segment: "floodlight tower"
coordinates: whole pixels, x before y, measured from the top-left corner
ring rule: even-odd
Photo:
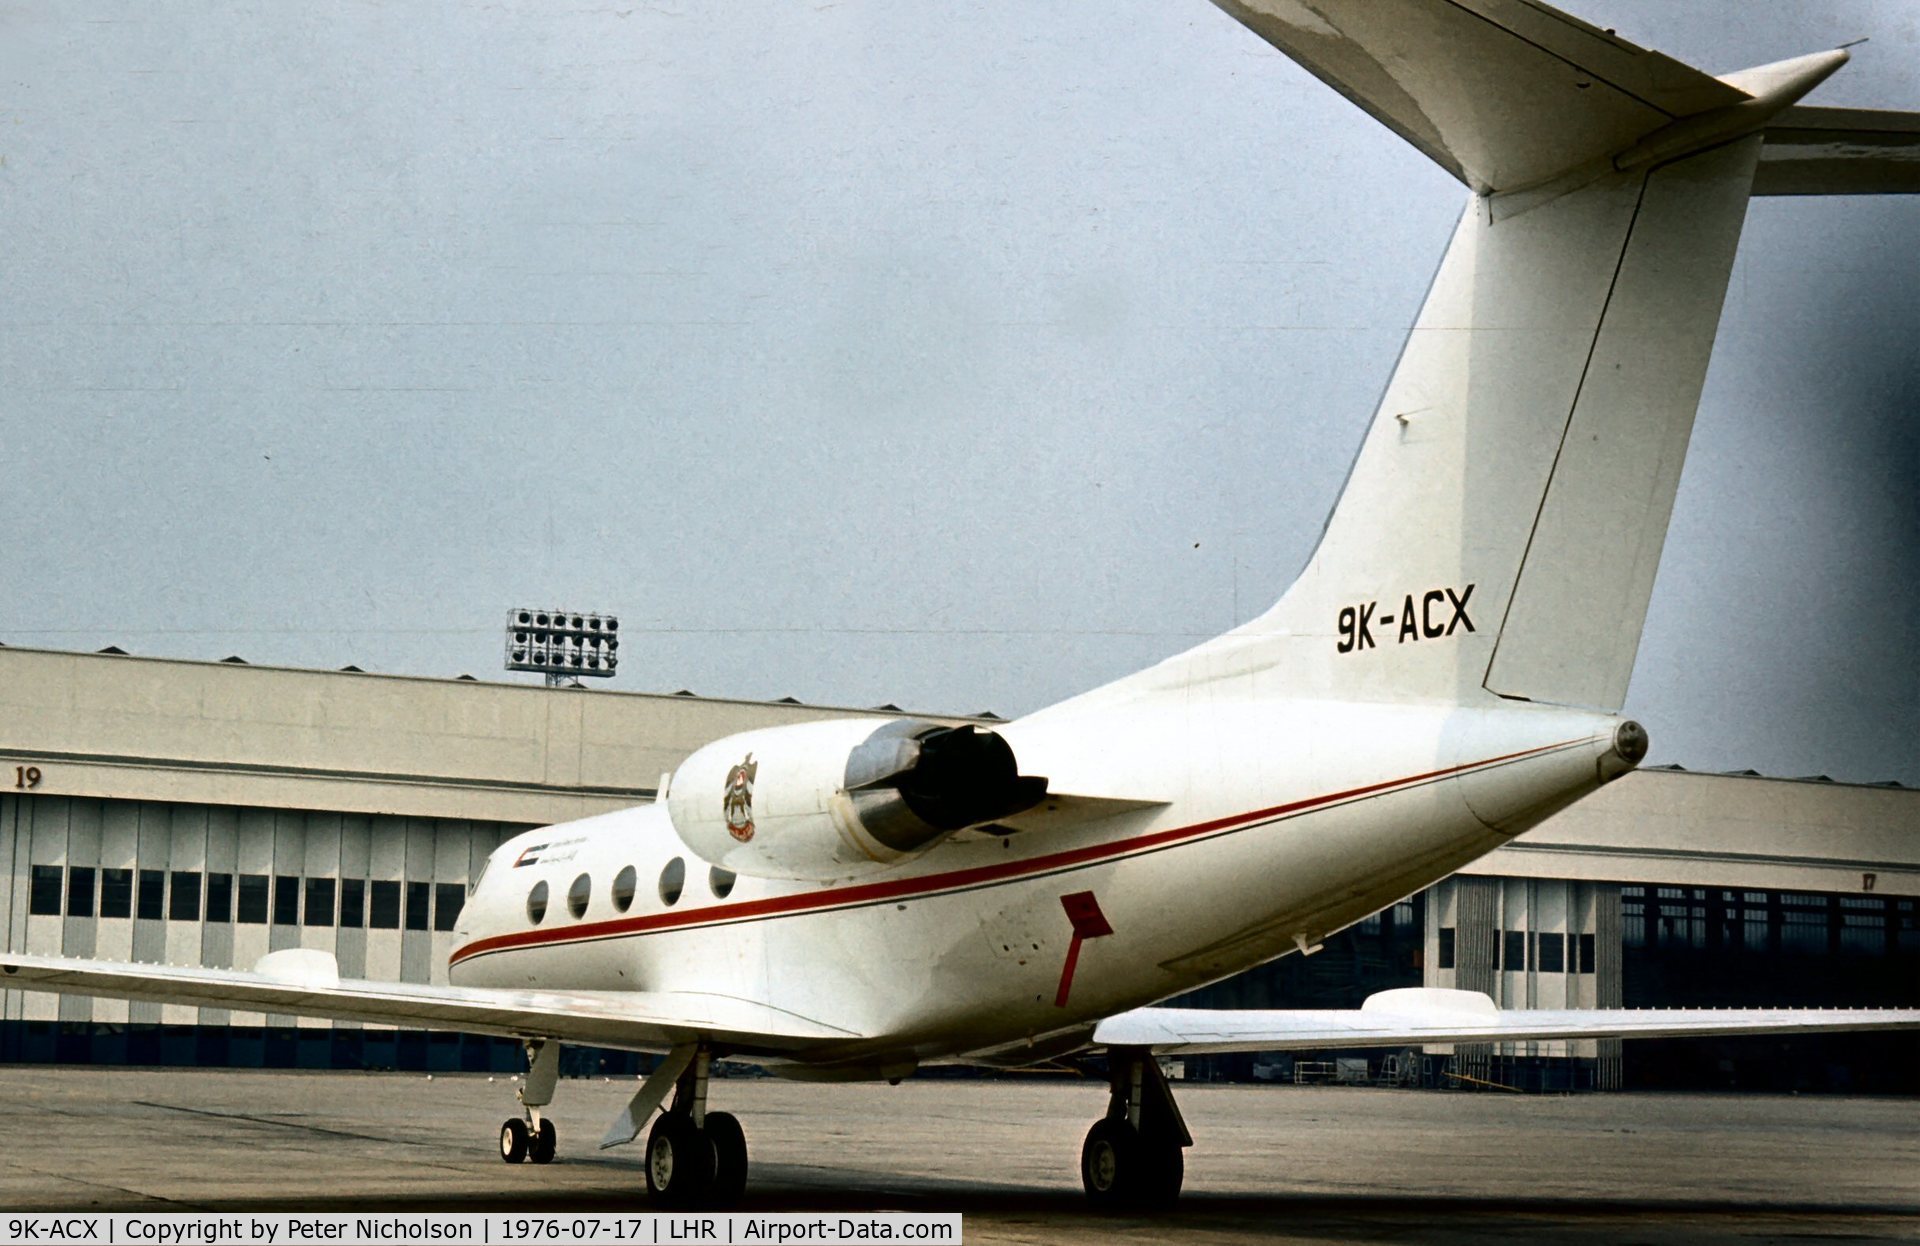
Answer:
[[[618,620],[615,616],[548,609],[518,608],[508,611],[505,670],[542,672],[547,687],[561,687],[567,680],[582,677],[612,678],[617,668]]]

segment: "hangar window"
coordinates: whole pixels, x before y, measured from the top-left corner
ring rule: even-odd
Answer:
[[[530,923],[537,925],[543,920],[547,909],[549,888],[545,880],[535,884],[529,894],[527,904],[527,913]]]
[[[227,923],[233,920],[233,874],[221,872],[208,874],[206,880],[206,921]]]
[[[676,903],[683,891],[685,879],[685,867],[683,859],[675,857],[663,868],[659,882],[659,894],[663,903],[670,906]]]
[[[452,931],[457,924],[467,893],[463,885],[456,883],[440,883],[435,885],[434,929],[438,931]]]
[[[1504,933],[1503,969],[1507,971],[1524,971],[1526,967],[1526,931],[1509,931]]]
[[[1743,892],[1743,945],[1751,950],[1764,952],[1769,949],[1771,938],[1768,908],[1769,896],[1763,892]]]
[[[63,869],[58,866],[34,865],[32,869],[30,900],[30,915],[60,916],[63,879]]]
[[[375,880],[371,883],[370,926],[377,929],[397,929],[400,924],[400,885],[398,881],[388,880]]]
[[[169,907],[170,920],[195,921],[200,920],[200,906],[202,883],[201,875],[194,872],[174,871],[171,877],[171,891]]]
[[[567,897],[568,910],[576,920],[582,918],[586,912],[590,898],[591,886],[590,876],[583,872],[571,883]]]
[[[725,899],[733,890],[736,880],[736,874],[716,866],[710,869],[709,878],[709,884],[712,894],[719,899]]]
[[[68,870],[67,887],[67,906],[66,911],[68,916],[92,917],[94,913],[95,883],[95,870],[91,867],[72,867]]]
[[[1780,938],[1780,946],[1783,951],[1813,954],[1824,953],[1828,947],[1828,932],[1825,914],[1789,911],[1783,913],[1783,922]]]
[[[273,924],[292,926],[298,925],[300,892],[298,876],[275,876],[273,890]]]
[[[1646,896],[1644,887],[1622,887],[1621,892],[1622,941],[1625,947],[1642,948],[1647,945]]]
[[[1887,901],[1876,898],[1842,897],[1839,902],[1842,911],[1839,944],[1841,951],[1855,953],[1878,953],[1884,951],[1888,943]]]
[[[1656,888],[1657,903],[1654,907],[1651,933],[1656,946],[1675,948],[1705,948],[1707,926],[1705,906],[1699,902],[1705,899],[1705,890],[1668,887]]]
[[[330,926],[334,924],[336,892],[336,880],[329,878],[308,878],[306,884],[304,923],[309,926]]]
[[[629,865],[620,870],[612,884],[611,897],[614,908],[621,913],[628,911],[633,901],[637,887],[637,872],[634,866]]]
[[[1579,959],[1578,972],[1585,974],[1595,973],[1596,945],[1596,936],[1591,933],[1584,933],[1579,936]]]
[[[133,872],[129,869],[102,869],[100,884],[100,916],[104,918],[129,918],[132,912]]]
[[[1438,929],[1438,942],[1436,967],[1443,970],[1455,968],[1455,950],[1456,928],[1443,927]]]
[[[1825,896],[1789,892],[1780,894],[1781,916],[1780,949],[1784,952],[1824,954],[1829,948],[1829,910]]]
[[[1555,932],[1538,935],[1537,960],[1537,969],[1543,973],[1565,973],[1565,935]]]
[[[165,872],[160,870],[143,870],[138,871],[137,916],[142,919],[159,920],[164,918]]]
[[[424,931],[430,929],[430,908],[432,885],[426,882],[407,882],[406,886],[405,929]]]
[[[269,880],[265,875],[241,874],[238,881],[238,922],[246,924],[266,924],[268,913]]]
[[[343,928],[361,928],[365,925],[366,905],[366,883],[363,879],[345,878],[340,881],[339,925]]]

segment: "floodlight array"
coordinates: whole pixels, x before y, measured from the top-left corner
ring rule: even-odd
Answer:
[[[509,611],[506,632],[506,669],[538,672],[553,676],[611,677],[618,666],[618,619],[614,616],[535,608],[516,608]]]

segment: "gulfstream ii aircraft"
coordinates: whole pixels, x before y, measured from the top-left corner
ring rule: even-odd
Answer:
[[[561,1043],[599,1044],[665,1056],[600,1140],[605,1147],[645,1138],[647,1190],[669,1206],[736,1198],[748,1175],[741,1124],[710,1105],[709,1062],[723,1056],[808,1080],[900,1079],[926,1063],[1013,1065],[1104,1054],[1111,1099],[1082,1146],[1082,1181],[1096,1203],[1167,1203],[1179,1190],[1189,1136],[1155,1054],[1920,1026],[1920,1011],[1500,1011],[1486,995],[1431,989],[1389,990],[1352,1011],[1192,1011],[1150,1005],[1320,941],[1474,860],[1637,765],[1648,735],[1620,713],[1749,195],[1920,191],[1920,115],[1816,108],[1798,102],[1849,59],[1841,49],[1714,77],[1529,0],[1216,0],[1223,9],[1460,179],[1471,194],[1314,556],[1277,604],[1255,620],[1148,669],[995,729],[894,718],[841,719],[756,730],[705,745],[673,772],[655,804],[520,834],[495,851],[462,914],[447,987],[343,980],[325,952],[278,951],[248,972],[5,955],[5,986],[515,1036],[525,1042],[531,1070],[500,1140],[507,1161],[553,1159],[551,1104]]]

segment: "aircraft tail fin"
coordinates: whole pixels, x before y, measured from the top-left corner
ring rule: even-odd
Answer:
[[[1328,670],[1322,691],[1336,698],[1469,701],[1494,696],[1615,710],[1623,701],[1762,141],[1751,137],[1647,171],[1614,172],[1506,217],[1484,196],[1468,204],[1313,559],[1274,610],[1222,639],[1246,662]]]
[[[1765,189],[1783,193],[1906,187],[1920,135],[1904,114],[1848,114],[1793,105],[1848,59],[1838,49],[1716,78],[1528,0],[1215,0],[1222,7],[1464,181],[1474,190],[1314,556],[1293,586],[1268,614],[1136,678],[1163,687],[1252,673],[1280,680],[1293,696],[1467,702],[1495,697],[1617,711],[1623,701],[1756,169]],[[1880,135],[1877,143],[1847,146],[1860,132]]]

